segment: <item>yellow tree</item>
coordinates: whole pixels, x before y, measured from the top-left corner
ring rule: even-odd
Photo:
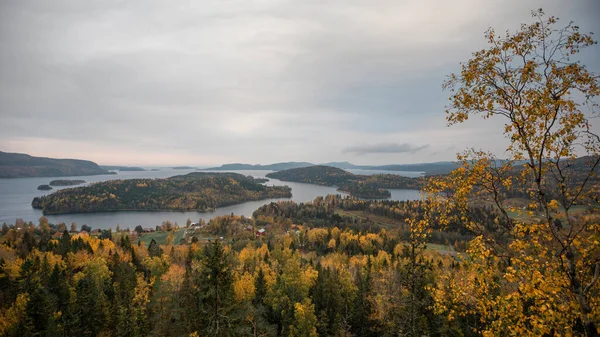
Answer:
[[[426,189],[431,220],[439,224],[459,223],[474,233],[477,238],[471,242],[465,267],[459,274],[448,271],[445,283],[452,282],[458,287],[439,287],[435,292],[437,310],[453,317],[460,311],[450,306],[459,302],[467,308],[463,313],[475,312],[481,316],[479,330],[485,334],[548,335],[571,335],[579,332],[595,337],[600,317],[598,280],[600,273],[600,227],[597,214],[600,137],[592,131],[590,121],[598,106],[595,100],[600,93],[598,77],[576,60],[578,52],[597,43],[572,23],[560,27],[558,18],[545,16],[542,10],[533,11],[534,23],[522,25],[517,32],[498,35],[492,28],[486,32],[488,48],[475,52],[470,60],[462,65],[460,73],[450,75],[443,87],[451,92],[447,116],[449,125],[460,124],[477,115],[487,119],[504,121],[504,133],[509,141],[507,160],[497,161],[492,154],[471,149],[458,157],[462,165],[448,176],[432,179]],[[473,209],[478,204],[492,205],[498,216],[492,224],[477,217]],[[516,194],[530,201],[525,212],[509,199]],[[577,216],[574,211],[582,206],[589,206],[590,217]]]

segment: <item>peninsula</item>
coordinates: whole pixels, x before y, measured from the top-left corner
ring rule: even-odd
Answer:
[[[114,174],[102,168],[92,161],[73,159],[58,159],[42,157],[36,157],[25,154],[17,153],[0,152],[0,178],[42,177],[86,176],[93,175]]]
[[[284,181],[306,183],[327,186],[337,186],[339,190],[349,193],[354,196],[367,199],[376,199],[389,198],[391,195],[388,189],[420,189],[424,183],[425,179],[421,177],[417,178],[412,178],[391,174],[361,175],[356,175],[342,169],[328,166],[320,165],[293,169],[269,173],[266,176]]]

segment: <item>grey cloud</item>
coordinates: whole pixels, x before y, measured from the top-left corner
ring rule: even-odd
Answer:
[[[370,154],[380,154],[385,153],[389,154],[408,153],[415,153],[429,147],[429,144],[421,145],[406,143],[399,144],[397,143],[379,143],[381,144],[351,146],[343,149],[343,153],[351,153],[359,155]]]
[[[542,0],[458,0],[446,3],[435,0],[337,0],[189,1],[133,0],[127,1],[21,0],[0,2],[0,125],[4,126],[0,139],[0,150],[25,151],[25,147],[7,146],[17,136],[34,149],[41,139],[61,140],[61,157],[77,155],[68,144],[80,141],[101,142],[113,150],[182,151],[194,155],[226,155],[234,161],[268,162],[294,160],[321,162],[365,159],[360,151],[338,151],[345,146],[344,139],[362,139],[368,144],[389,140],[431,145],[432,150],[444,147],[449,139],[455,146],[457,137],[449,136],[441,142],[438,129],[445,126],[443,109],[449,95],[439,88],[446,74],[459,69],[459,62],[467,60],[472,52],[486,45],[482,34],[489,25],[500,31],[517,28],[521,22],[530,22],[529,10],[540,7]],[[547,13],[574,20],[585,31],[599,31],[596,0],[558,1],[543,1]],[[392,146],[378,156],[367,157],[375,164],[397,161],[415,162],[429,159],[425,151],[400,151]],[[483,133],[468,142],[498,147]],[[453,153],[440,153],[440,160],[452,159]],[[332,140],[325,143],[314,135],[328,135]],[[82,154],[94,160],[94,148]],[[403,153],[392,159],[382,154]],[[593,70],[600,65],[593,57]]]

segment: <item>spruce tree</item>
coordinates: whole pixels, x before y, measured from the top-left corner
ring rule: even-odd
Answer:
[[[152,239],[148,247],[148,250],[150,257],[160,257],[162,254],[162,250],[159,245],[158,245],[154,239]]]
[[[262,269],[259,269],[256,280],[255,281],[255,296],[253,300],[254,305],[262,304],[264,303],[264,299],[266,295],[267,291],[267,287],[264,273]]]
[[[234,305],[233,278],[228,259],[219,240],[215,240],[212,244],[207,246],[205,252],[204,267],[201,273],[199,282],[201,299],[201,305],[203,334],[213,336],[226,336],[231,329],[234,322]]]

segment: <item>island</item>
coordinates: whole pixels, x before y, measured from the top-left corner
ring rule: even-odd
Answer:
[[[107,170],[120,171],[145,171],[147,170],[141,167],[122,166],[108,165],[100,165],[100,167]]]
[[[50,186],[73,186],[83,184],[87,182],[84,180],[72,180],[60,179],[58,180],[54,180],[49,183]]]
[[[179,170],[192,170],[196,169],[195,167],[187,166],[175,166],[177,167],[172,167],[172,169]]]
[[[9,153],[0,151],[0,178],[42,177],[56,177],[114,174],[109,171],[100,167],[99,165],[91,161],[74,159],[59,159],[40,157],[36,157],[25,154],[17,153]]]
[[[39,190],[45,191],[48,190],[52,190],[52,187],[46,184],[42,184],[44,185],[40,185],[36,188]]]
[[[45,215],[60,214],[117,211],[208,211],[216,208],[250,201],[277,198],[291,198],[291,188],[287,186],[266,186],[261,183],[263,179],[257,180],[251,177],[235,173],[216,173],[194,172],[185,175],[181,175],[163,179],[138,179],[114,180],[96,183],[86,186],[60,190],[46,196],[33,198],[32,207],[41,210]]]
[[[371,199],[380,199],[389,198],[391,195],[387,189],[419,189],[423,186],[425,179],[421,177],[417,178],[412,178],[391,174],[361,175],[356,175],[339,168],[320,165],[287,170],[269,173],[267,177],[285,181],[306,183],[327,186],[337,186],[339,190],[360,198]]]

